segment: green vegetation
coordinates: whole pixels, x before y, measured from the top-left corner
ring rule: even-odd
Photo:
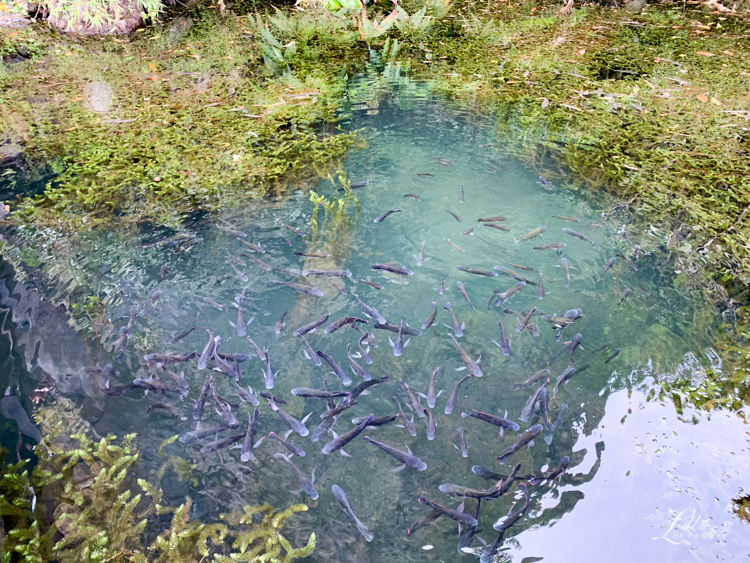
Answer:
[[[296,512],[308,510],[306,505],[295,505],[277,514],[269,505],[249,506],[221,516],[222,522],[207,524],[191,518],[191,501],[188,497],[183,504],[173,507],[162,504],[163,495],[159,485],[137,477],[138,454],[133,433],[118,441],[112,435],[95,442],[82,433],[65,437],[59,422],[36,448],[37,464],[32,470],[25,469],[26,462],[3,468],[0,480],[0,511],[6,532],[2,548],[2,560],[34,563],[59,562],[185,563],[203,561],[226,563],[241,561],[254,562],[287,563],[310,554],[315,546],[315,533],[311,534],[306,547],[294,549],[281,532],[287,519]],[[190,468],[184,460],[167,456],[163,450],[174,438],[162,444],[158,453],[167,460],[157,474],[159,480],[168,467],[187,469],[187,473],[177,473],[181,479],[189,474]],[[169,522],[159,517],[171,514]]]

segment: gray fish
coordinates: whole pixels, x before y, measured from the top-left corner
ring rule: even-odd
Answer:
[[[266,364],[266,368],[262,372],[264,376],[266,389],[272,389],[274,386],[276,377],[281,370],[274,372],[271,366],[270,360],[270,356],[267,349],[264,352]]]
[[[634,271],[638,271],[638,265],[631,260],[626,255],[619,253],[615,256],[617,256],[623,259]],[[638,260],[639,256],[640,255],[636,254],[636,260]]]
[[[523,422],[528,423],[532,412],[532,410],[537,401],[539,395],[546,385],[550,380],[548,377],[544,382],[529,398],[525,404],[522,410],[521,416],[518,418]]]
[[[528,428],[517,440],[516,442],[506,448],[497,459],[501,465],[512,455],[522,448],[524,445],[529,444],[542,432],[544,426],[538,424]]]
[[[589,239],[589,238],[582,234],[569,228],[562,228],[562,231],[570,235],[583,241],[589,242],[592,246],[592,247],[596,248],[594,242]]]
[[[480,555],[480,563],[489,563],[495,560],[495,556],[503,542],[503,538],[505,531],[517,521],[525,512],[528,508],[530,500],[527,489],[525,484],[521,483],[518,486],[525,496],[524,502],[521,508],[515,512],[512,512],[512,508],[508,515],[498,520],[493,526],[499,533],[496,539],[490,544],[485,546]]]
[[[223,226],[217,223],[216,225],[217,229],[226,234],[232,235],[232,236],[244,238],[247,237],[247,234],[235,228],[231,227]]]
[[[465,252],[465,249],[459,245],[453,242],[449,239],[443,236],[443,240],[453,247],[456,250],[463,252]]]
[[[471,359],[469,355],[465,352],[452,334],[448,332],[448,336],[451,338],[458,349],[465,366],[466,367],[456,368],[456,371],[461,371],[466,368],[473,376],[478,377],[482,377],[483,374],[478,364],[479,364],[481,360],[481,355],[476,361],[476,362]]]
[[[453,322],[453,329],[455,333],[456,337],[463,337],[463,330],[465,327],[464,323],[459,324],[457,319],[448,301],[442,308],[449,310],[451,314]],[[447,325],[443,324],[448,328],[452,328]]]
[[[213,386],[213,376],[209,376],[203,386],[198,398],[195,402],[195,404],[192,415],[194,420],[199,420],[209,391]]]
[[[278,336],[279,333],[280,335],[282,330],[285,325],[284,320],[285,316],[288,314],[288,310],[285,310],[277,322],[275,326],[275,332]]]
[[[351,390],[349,399],[346,400],[352,400],[356,398],[366,390],[373,386],[383,383],[386,383],[390,381],[390,379],[387,375],[382,377],[368,380],[360,383]]]
[[[397,212],[402,212],[402,209],[394,209],[386,212],[380,215],[374,219],[375,224],[376,223],[380,223],[381,222],[390,215]]]
[[[387,323],[386,319],[374,308],[367,305],[360,300],[357,294],[353,294],[364,311],[364,314],[368,317],[375,320],[379,323]]]
[[[538,299],[542,300],[545,296],[545,292],[544,288],[542,284],[542,280],[544,276],[544,275],[541,271],[539,274],[539,278],[540,278],[537,284],[537,293]]]
[[[425,260],[424,257],[424,249],[426,244],[426,240],[421,243],[421,248],[419,254],[417,255],[413,255],[416,260],[416,265],[418,266],[422,266]]]
[[[520,430],[520,426],[512,420],[507,419],[507,411],[506,414],[506,418],[478,411],[472,409],[471,412],[462,412],[461,415],[462,418],[470,417],[478,419],[498,427],[500,428],[500,435],[502,436],[505,429],[512,431],[516,431]]]
[[[412,437],[417,435],[416,429],[414,427],[412,422],[408,419],[404,413],[400,403],[395,395],[392,400],[396,405],[398,409],[402,422],[405,427]]]
[[[631,290],[627,287],[623,292],[614,310],[617,310],[625,299],[631,294]]]
[[[466,441],[464,431],[462,427],[456,428],[460,438],[460,451],[463,458],[468,458],[468,445]]]
[[[395,325],[390,323],[376,323],[373,328],[385,330],[398,334],[400,330],[404,335],[413,336],[419,336],[423,333],[420,330],[406,326]]]
[[[426,409],[422,410],[427,413],[427,422],[426,420],[427,428],[426,434],[429,441],[434,440],[436,431],[436,423],[432,414],[430,410]]]
[[[545,481],[550,481],[562,475],[565,471],[569,464],[570,460],[569,456],[564,456],[561,460],[558,465],[544,473],[541,476],[535,477],[529,480],[532,485],[536,486],[541,484]]]
[[[288,405],[289,401],[273,395],[267,391],[263,390],[258,393],[260,396],[264,398],[269,400],[273,400],[275,403],[280,404]]]
[[[368,286],[378,290],[381,290],[385,287],[381,284],[367,280],[361,279],[355,279],[354,281],[358,283],[361,283]]]
[[[302,421],[298,420],[279,408],[273,399],[269,399],[269,405],[273,411],[277,413],[284,423],[292,430],[302,437],[308,436],[309,432],[304,424],[309,417],[311,413],[302,419]]]
[[[437,367],[433,372],[431,377],[427,395],[420,393],[418,395],[426,400],[429,408],[434,408],[436,403],[436,398],[442,394],[443,390],[440,390],[436,395],[435,389],[435,385],[436,375],[441,367]]]
[[[464,203],[464,187],[462,184],[461,190],[459,196],[459,203]]]
[[[418,195],[410,193],[406,194],[402,197],[405,198],[409,197],[419,202],[421,201],[421,199]]]
[[[517,464],[513,471],[508,475],[494,471],[484,466],[479,465],[475,465],[471,467],[472,472],[480,477],[480,478],[491,481],[510,481],[514,480],[516,476],[515,474],[520,470],[521,464]]]
[[[200,451],[202,453],[211,453],[227,447],[238,442],[244,438],[244,434],[238,434],[231,436],[227,437],[209,443],[203,446]]]
[[[268,433],[269,438],[277,441],[284,447],[293,454],[299,457],[305,457],[305,453],[303,449],[283,439],[273,432]]]
[[[464,231],[462,231],[462,235],[472,235],[474,234],[473,230],[474,231],[473,227],[470,228]]]
[[[183,388],[163,383],[157,379],[137,378],[133,380],[133,385],[144,389],[148,391],[159,393],[166,393],[171,392],[178,393],[182,395],[187,395],[187,390]]]
[[[558,219],[570,222],[578,222],[580,221],[576,218],[567,216],[562,216],[554,215],[551,217]]]
[[[248,279],[247,275],[240,271],[235,265],[228,261],[225,261],[225,264],[229,265],[233,270],[239,279],[245,283],[247,283]]]
[[[246,329],[249,324],[253,322],[254,318],[253,316],[249,321],[244,321],[243,310],[242,305],[232,304],[236,306],[238,311],[236,324],[231,322],[232,321],[228,321],[230,325],[236,330],[237,335],[241,337],[247,335]]]
[[[418,503],[428,506],[434,510],[440,511],[442,515],[447,517],[465,526],[474,527],[478,525],[477,519],[463,512],[453,510],[438,504],[422,496],[419,496]]]
[[[497,342],[493,341],[497,346],[501,348],[504,355],[509,357],[510,351],[511,341],[507,337],[504,330],[501,320],[498,320],[498,324],[500,329],[501,338],[501,342],[499,345]]]
[[[519,282],[523,282],[530,285],[536,285],[536,282],[532,281],[512,270],[508,268],[501,266],[497,265],[493,268],[502,274],[512,278]]]
[[[315,258],[326,258],[331,255],[321,251],[293,251],[293,254],[297,256]]]
[[[467,380],[473,377],[471,374],[468,374],[459,381],[450,396],[446,404],[445,410],[445,414],[451,414],[455,407],[456,406],[461,385]]]
[[[241,253],[240,255],[249,259],[254,263],[260,267],[265,271],[271,271],[272,267],[259,259],[251,255],[245,253]]]
[[[499,224],[495,223],[485,223],[481,226],[492,228],[506,232],[510,232],[510,228],[504,225]]]
[[[180,436],[179,440],[181,443],[188,444],[196,442],[206,437],[219,434],[218,433],[228,429],[228,425],[224,424],[222,425],[216,426],[208,428],[204,428],[189,432]]]
[[[446,483],[439,486],[439,490],[445,494],[456,497],[462,498],[491,499],[495,499],[499,497],[499,492],[503,484],[503,481],[498,481],[493,487],[486,489],[474,489],[458,485]]]
[[[510,288],[504,292],[501,292],[496,295],[496,301],[495,305],[498,306],[505,303],[507,301],[513,296],[519,292],[527,285],[526,282],[521,281],[516,283]]]
[[[293,282],[284,282],[277,280],[273,280],[272,284],[278,285],[282,285],[290,288],[302,294],[305,294],[317,297],[321,297],[324,295],[322,291],[314,287],[301,284]]]
[[[244,401],[254,406],[258,406],[259,402],[258,398],[252,393],[252,388],[248,387],[247,389],[239,385],[238,381],[234,381],[235,388],[239,397]]]
[[[408,466],[422,472],[428,467],[422,460],[415,456],[407,446],[407,452],[403,452],[384,443],[374,440],[367,436],[364,436],[364,440],[368,441],[378,448],[392,456],[404,465],[391,470],[392,472],[397,472]]]
[[[463,271],[469,273],[486,277],[497,277],[499,274],[495,272],[483,269],[467,267],[463,266],[458,266],[456,270]]]
[[[545,187],[548,191],[553,191],[553,187],[551,183],[543,176],[539,176],[539,183]]]
[[[354,523],[358,530],[366,540],[367,542],[371,542],[375,535],[369,530],[365,524],[360,521],[354,512],[353,508],[346,494],[339,486],[334,484],[332,487],[332,492],[337,501],[344,512],[347,516]]]
[[[621,351],[620,348],[616,348],[613,353],[609,355],[605,361],[605,364],[608,363],[616,357],[620,352]]]
[[[531,318],[538,308],[535,306],[526,314],[519,318],[516,328],[516,332],[522,332],[528,325]]]
[[[442,277],[439,285],[438,288],[436,288],[439,294],[439,295],[443,295],[445,290],[444,285],[444,278]]]
[[[15,421],[20,432],[38,443],[43,439],[40,431],[30,418],[20,401],[17,395],[13,395],[10,385],[6,390],[4,395],[0,400],[0,412],[6,419]]]
[[[198,369],[205,369],[214,354],[214,333],[207,329],[205,330],[208,334],[208,341],[204,347],[203,346],[203,351],[198,359]]]
[[[433,509],[428,513],[424,516],[418,519],[407,531],[407,536],[410,536],[420,529],[429,526],[442,516],[441,512]]]
[[[246,336],[246,338],[250,343],[252,345],[256,352],[256,354],[261,361],[265,361],[267,360],[267,356],[266,352],[261,349],[251,338],[250,336]]]
[[[258,254],[263,254],[266,252],[259,241],[257,245],[244,240],[238,237],[237,239],[244,245],[253,252],[260,253]]]
[[[352,356],[350,350],[351,346],[348,342],[347,347],[347,354],[350,368],[354,374],[360,377],[365,381],[368,381],[372,379],[369,373],[357,363]]]
[[[305,232],[301,230],[291,226],[277,219],[276,221],[280,224],[285,228],[296,235],[301,237],[305,237],[306,236]]]
[[[437,309],[436,302],[432,302],[433,307],[433,311],[427,319],[422,323],[421,328],[423,330],[425,330],[431,326],[432,326],[435,320],[437,312]]]
[[[558,410],[556,419],[555,421],[548,430],[548,434],[544,438],[545,444],[550,445],[553,439],[555,433],[562,425],[569,412],[569,407],[564,403],[560,405]]]
[[[599,278],[595,281],[600,282],[604,275],[613,267],[616,262],[616,257],[611,257],[606,263],[603,271]]]
[[[337,417],[346,410],[358,404],[358,400],[351,398],[342,405],[333,408],[328,410],[320,415],[320,418],[323,419],[333,417],[339,418]]]
[[[566,247],[567,245],[566,243],[560,242],[553,242],[555,243],[551,243],[536,247],[532,248],[534,252],[538,250],[546,250],[550,249],[559,250]]]
[[[577,371],[575,367],[572,366],[565,369],[557,378],[553,391],[553,395],[556,394],[560,384],[565,383],[574,375]]]
[[[416,413],[418,417],[422,418],[425,417],[424,410],[420,403],[418,399],[412,392],[407,383],[400,379],[399,382],[407,396],[408,400],[407,406],[411,407],[412,411]]]
[[[398,336],[395,344],[389,336],[389,342],[393,349],[394,356],[400,356],[402,352],[404,347],[408,346],[410,339],[405,342],[403,340],[403,320],[402,320],[399,327]]]
[[[150,364],[152,363],[161,365],[165,365],[179,363],[191,360],[197,355],[194,351],[189,353],[177,354],[166,353],[168,354],[161,354],[157,353],[144,355],[144,360]]]
[[[449,213],[455,220],[459,222],[463,222],[463,220],[460,216],[453,212],[447,209],[446,208],[445,212]]]
[[[523,241],[529,240],[538,236],[542,234],[547,228],[547,226],[542,226],[534,229],[530,231],[524,235],[518,238],[515,238],[514,241],[517,244]]]
[[[314,321],[295,330],[293,333],[294,336],[301,336],[309,333],[313,333],[316,329],[327,321],[331,313],[328,313],[321,318]]]
[[[368,426],[372,427],[381,426],[393,422],[400,417],[397,413],[396,415],[391,415],[379,417],[375,418]],[[367,419],[369,417],[357,417],[352,419],[352,423],[356,425]]]
[[[316,442],[320,441],[323,437],[327,436],[332,430],[335,424],[339,417],[331,417],[323,420],[314,430],[311,435],[311,442]]]
[[[235,428],[239,426],[239,423],[232,413],[232,409],[229,403],[224,399],[216,394],[215,388],[212,388],[212,392],[216,408],[217,413],[220,414],[230,428]]]
[[[342,295],[347,295],[347,293],[346,289],[342,286],[340,286],[333,282],[330,278],[326,277],[326,281],[331,285]]]
[[[372,360],[369,354],[369,346],[367,350],[363,347],[362,342],[368,338],[369,333],[364,333],[360,338],[358,342],[359,353],[368,365],[372,364]]]
[[[309,480],[304,473],[291,461],[291,456],[286,456],[280,453],[273,454],[275,459],[283,460],[292,468],[296,475],[302,489],[312,501],[319,499],[319,494],[314,484],[314,470]]]
[[[352,273],[346,270],[337,270],[315,269],[310,269],[306,271],[307,275],[321,276],[330,278],[333,277],[337,277],[342,278],[347,277],[351,277]]]
[[[395,274],[402,275],[406,275],[410,276],[414,274],[411,270],[395,265],[377,263],[379,264],[373,264],[370,269],[373,270],[381,270],[390,272]]]
[[[518,384],[513,384],[510,389],[514,390],[521,389],[529,386],[541,380],[550,376],[550,370],[545,368],[536,372],[536,373],[523,382]]]
[[[350,392],[340,391],[331,391],[318,389],[302,388],[295,388],[290,391],[293,395],[306,398],[318,398],[322,399],[346,397],[350,396]]]
[[[506,221],[508,217],[500,216],[492,216],[494,217],[484,218],[480,218],[476,221],[481,223],[486,222],[497,222]]]
[[[462,282],[461,281],[457,281],[457,286],[460,292],[472,310],[473,311],[475,311],[475,309]]]
[[[333,374],[337,376],[345,386],[351,385],[352,381],[348,375],[334,359],[323,351],[319,350],[315,353],[322,358],[330,365],[333,370]]]
[[[593,350],[593,352],[597,352],[608,348],[614,343],[612,341],[608,341],[599,347]]]
[[[331,441],[326,444],[322,450],[322,453],[326,455],[337,451],[345,446],[355,438],[376,418],[374,414],[370,414],[368,418],[351,430],[340,436],[336,437]]]
[[[358,323],[369,324],[367,320],[364,320],[357,317],[346,317],[331,324],[324,329],[324,334],[330,334],[349,324]]]

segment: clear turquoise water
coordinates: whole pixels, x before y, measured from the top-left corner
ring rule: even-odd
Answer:
[[[521,474],[535,473],[569,455],[572,463],[561,480],[531,488],[530,511],[507,532],[503,557],[513,561],[631,560],[734,560],[749,553],[750,540],[731,511],[731,501],[747,484],[747,435],[737,414],[677,417],[673,406],[644,402],[653,383],[687,372],[699,380],[710,363],[712,314],[695,294],[669,286],[654,267],[661,250],[647,237],[633,241],[647,250],[637,273],[621,260],[597,283],[606,260],[617,253],[634,254],[620,233],[628,226],[610,219],[599,226],[603,209],[561,186],[567,181],[556,172],[554,194],[537,184],[537,175],[495,149],[491,122],[452,110],[430,97],[360,85],[354,88],[342,127],[361,130],[370,147],[350,155],[343,166],[351,182],[370,181],[346,199],[347,220],[336,223],[320,208],[314,228],[309,194],[302,191],[192,222],[187,228],[203,240],[188,251],[172,255],[169,248],[142,248],[171,234],[156,230],[135,237],[114,232],[93,241],[79,268],[95,275],[107,305],[101,339],[60,339],[54,344],[34,326],[41,348],[31,354],[37,336],[27,336],[21,354],[53,375],[69,374],[61,388],[76,399],[99,434],[138,432],[146,463],[158,464],[156,446],[169,436],[193,430],[192,404],[209,372],[197,370],[195,361],[180,366],[191,386],[188,399],[170,398],[188,420],[145,411],[155,398],[133,390],[119,399],[103,397],[82,366],[113,362],[116,335],[133,303],[141,308],[128,351],[112,384],[147,375],[143,353],[202,350],[208,329],[223,337],[223,352],[253,352],[228,323],[237,319],[234,307],[223,313],[202,302],[207,297],[226,306],[247,285],[248,334],[270,353],[274,370],[280,370],[273,393],[291,401],[284,409],[299,419],[311,411],[310,430],[319,422],[325,402],[291,396],[294,387],[343,387],[333,374],[307,360],[292,330],[330,312],[330,321],[362,313],[352,293],[379,310],[392,323],[419,327],[437,302],[439,323],[452,324],[445,301],[466,326],[460,345],[474,358],[481,354],[483,377],[466,381],[453,414],[443,412],[448,395],[465,372],[454,371],[463,364],[443,324],[428,328],[395,358],[385,331],[374,331],[379,347],[371,350],[373,377],[388,375],[392,382],[376,387],[338,420],[336,431],[349,430],[353,416],[392,414],[394,395],[407,402],[397,380],[425,394],[433,369],[438,367],[437,437],[429,442],[423,420],[415,419],[416,437],[392,425],[364,433],[401,449],[406,445],[427,464],[427,471],[391,471],[398,463],[360,438],[345,448],[352,458],[320,453],[325,440],[315,444],[294,434],[290,440],[308,453],[294,462],[308,475],[315,469],[318,502],[287,491],[299,488],[292,471],[272,457],[281,447],[268,439],[256,452],[258,466],[240,463],[238,448],[202,455],[199,445],[174,444],[170,451],[197,464],[198,488],[167,479],[162,486],[175,503],[189,493],[205,520],[240,504],[309,502],[311,508],[287,534],[298,545],[314,530],[319,544],[310,561],[454,561],[473,557],[456,553],[457,527],[445,518],[407,538],[405,530],[428,510],[416,502],[420,494],[453,508],[459,503],[437,490],[443,482],[483,489],[492,485],[470,472],[476,463],[502,471],[522,462]],[[499,467],[494,458],[520,434],[508,431],[502,439],[491,425],[459,415],[471,408],[517,420],[532,388],[514,391],[509,386],[548,366],[554,379],[567,365],[566,353],[549,365],[550,358],[579,331],[585,351],[576,352],[577,364],[592,363],[550,400],[551,418],[564,402],[571,412],[549,447],[540,438]],[[550,325],[535,315],[540,335],[515,332],[515,318],[486,305],[494,287],[507,289],[516,282],[508,277],[484,278],[456,270],[457,265],[485,269],[518,263],[546,274],[544,299],[529,285],[505,305],[511,309],[557,315],[578,307],[584,314],[557,343]],[[239,241],[214,227],[217,222],[232,224],[268,250],[258,258],[275,267],[348,269],[353,278],[334,281],[347,289],[342,296],[322,278],[265,272],[247,260],[244,284],[224,261],[245,251]],[[319,331],[307,337],[314,349],[328,352],[346,369],[346,344],[355,346],[359,335],[347,327],[329,336]],[[519,496],[514,492],[482,506],[478,536],[490,542],[496,535],[491,526]],[[332,484],[339,484],[376,538],[368,545],[342,512],[331,493]],[[562,254],[572,266],[570,288],[553,250],[533,252],[532,247],[557,241],[568,243]],[[283,434],[285,426],[262,401],[259,430]],[[275,279],[313,284],[325,294],[317,299],[271,283]],[[262,362],[245,362],[243,384],[263,389]],[[415,271],[404,278],[371,271],[371,263],[391,261]],[[480,226],[478,217],[505,215],[508,233]],[[229,379],[216,373],[217,393],[239,403]],[[499,340],[498,319],[512,342],[508,358],[491,341]],[[324,260],[294,256],[293,251],[321,249],[332,255]],[[465,429],[470,455],[465,460],[457,450],[459,425]],[[515,244],[514,239],[541,225],[548,227],[542,236]],[[201,421],[205,426],[220,423],[209,399]],[[608,351],[592,352],[608,340],[622,353],[607,364]],[[335,194],[333,184],[325,180],[313,189],[330,200]],[[597,247],[562,233],[563,226],[585,233]],[[302,239],[277,225],[278,219],[308,232]],[[193,325],[198,328],[179,344],[168,344],[172,337]],[[455,285],[462,281],[477,311],[471,311]],[[384,285],[381,291],[352,281],[361,277]],[[377,224],[372,219],[394,207],[403,209]],[[426,241],[424,266],[414,263],[422,241]],[[276,336],[274,326],[286,309],[286,327]],[[154,308],[144,303],[155,290],[163,292]],[[243,404],[234,412],[244,424],[250,406]],[[633,292],[617,311],[615,306],[625,287]],[[577,224],[555,219],[553,215],[574,216]],[[444,237],[464,247],[461,253],[446,243]],[[169,271],[162,281],[159,268],[166,262]],[[434,290],[445,279],[445,296]],[[536,281],[537,272],[519,272]],[[445,209],[464,218],[458,223]],[[462,185],[466,202],[458,202]]]

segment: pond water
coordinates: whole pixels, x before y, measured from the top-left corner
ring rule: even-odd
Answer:
[[[213,436],[194,444],[174,443],[167,450],[196,464],[197,488],[167,478],[161,485],[175,503],[190,494],[202,519],[210,519],[243,503],[310,504],[286,533],[299,546],[315,530],[319,543],[310,561],[472,561],[498,536],[492,525],[525,499],[515,483],[501,499],[482,501],[476,536],[467,554],[459,555],[457,523],[445,517],[407,537],[407,529],[430,510],[416,501],[422,495],[454,510],[461,501],[438,490],[445,482],[482,490],[495,485],[471,471],[478,464],[506,474],[519,462],[519,475],[540,475],[568,455],[570,462],[561,478],[542,482],[525,479],[531,499],[527,511],[506,533],[497,561],[634,560],[731,560],[750,554],[750,539],[730,503],[747,487],[748,436],[741,418],[733,413],[676,413],[674,406],[644,399],[654,384],[682,374],[701,380],[707,367],[721,369],[721,360],[712,348],[713,311],[694,294],[667,284],[654,266],[656,251],[648,240],[628,240],[627,225],[602,219],[599,204],[561,186],[567,180],[556,171],[551,192],[536,175],[496,149],[491,121],[464,114],[409,88],[356,87],[341,126],[360,130],[370,146],[348,157],[343,167],[351,183],[370,182],[347,195],[328,180],[313,188],[320,197],[341,198],[340,212],[328,212],[302,191],[193,221],[176,244],[159,245],[176,233],[157,230],[138,234],[112,233],[92,235],[75,265],[97,283],[106,306],[94,327],[98,338],[30,326],[14,311],[14,330],[27,335],[13,353],[25,354],[26,362],[6,362],[5,384],[18,383],[21,372],[36,365],[59,375],[58,390],[74,398],[99,435],[137,432],[146,463],[158,464],[157,445],[168,437],[194,430],[193,403],[211,372],[217,394],[231,402],[242,433],[253,408],[238,398],[232,379],[218,372],[197,369],[197,358],[168,367],[186,374],[188,397],[132,389],[119,397],[105,396],[83,366],[114,364],[110,386],[156,375],[173,382],[143,354],[202,351],[211,332],[222,337],[220,352],[255,353],[254,347],[229,324],[239,321],[235,298],[246,288],[243,311],[249,337],[269,353],[276,378],[271,393],[290,402],[279,407],[298,419],[311,412],[307,426],[312,433],[326,409],[326,401],[291,395],[295,387],[350,389],[363,380],[348,369],[347,344],[356,352],[360,335],[349,327],[324,335],[323,327],[348,315],[363,318],[379,346],[369,348],[372,364],[356,359],[373,377],[389,376],[339,417],[334,429],[339,435],[351,429],[353,417],[395,415],[394,395],[412,419],[399,379],[425,395],[436,367],[436,390],[443,390],[432,412],[436,426],[434,439],[428,440],[426,418],[414,417],[415,436],[396,423],[366,430],[344,448],[350,457],[320,452],[332,434],[315,443],[294,433],[288,439],[307,453],[292,460],[309,477],[314,469],[319,499],[313,501],[301,492],[294,472],[273,454],[287,450],[268,438],[253,452],[258,462],[241,462],[239,447],[205,454],[199,451]],[[534,412],[528,423],[519,421],[525,403],[544,380],[522,389],[510,389],[542,369],[549,369],[549,419],[553,424],[562,408],[569,411],[548,445],[543,433],[500,465],[496,457],[542,416]],[[394,333],[374,328],[375,321],[364,316],[354,294],[393,323],[418,329],[437,305],[436,323],[413,337],[397,358],[389,342]],[[303,343],[292,331],[329,313],[329,320],[307,338],[313,349],[325,351],[347,371],[354,384],[346,388],[324,361],[319,368],[305,357]],[[448,302],[464,331],[458,342],[484,374],[464,381],[452,413],[444,413],[450,394],[468,371],[449,333],[455,332]],[[366,435],[404,451],[407,447],[427,465],[425,470],[392,471],[400,462],[361,438]],[[495,287],[503,293],[517,282],[498,269],[511,269],[532,282],[542,281],[544,295],[530,282],[501,306],[487,305]],[[369,544],[343,512],[330,490],[339,485],[375,538]],[[288,428],[261,397],[258,435],[283,434]],[[583,339],[571,358],[581,370],[553,394],[554,381],[571,364],[568,351],[552,359],[579,332]],[[461,414],[474,410],[515,421],[521,429],[499,435],[497,427]],[[263,361],[243,362],[241,384],[264,391]],[[350,270],[351,277],[330,279],[347,293],[343,295],[323,277],[292,275],[288,269]],[[574,308],[583,314],[556,339],[554,327],[541,316],[561,316]],[[116,342],[133,304],[138,310],[123,356]],[[204,428],[222,423],[210,395],[200,418]],[[323,297],[301,294],[274,281],[302,283],[319,289]],[[5,307],[25,300],[5,277]],[[410,269],[414,275],[399,275],[371,269],[378,262]],[[247,233],[246,241],[264,246],[265,254],[252,253],[228,228]],[[536,307],[525,331],[516,332],[517,318],[504,307],[524,315]],[[163,400],[182,411],[179,417],[148,406]],[[74,275],[40,290],[59,296]],[[5,426],[4,443],[13,452],[17,436]],[[485,278],[456,268],[478,268],[500,275]],[[509,356],[501,350],[500,320],[510,344]],[[477,221],[497,216],[508,232]],[[463,428],[469,456],[461,456],[458,428]],[[567,244],[560,252],[533,248],[556,242]],[[547,229],[530,240],[513,241],[539,227]],[[326,258],[295,256],[302,251],[323,251]],[[267,272],[242,254],[250,254],[272,268]],[[176,344],[169,341],[192,326],[197,328]],[[305,232],[303,238],[281,226],[279,220]],[[467,498],[463,509],[473,515],[477,501]],[[563,227],[582,233],[590,242],[570,236]],[[373,219],[392,209],[401,209],[376,224]],[[475,311],[458,291],[462,282]],[[617,256],[614,266],[603,274],[606,262]],[[274,328],[286,310],[280,335]],[[416,263],[424,240],[424,263]],[[571,267],[568,285],[563,257]],[[356,279],[383,285],[378,290]],[[228,309],[213,309],[206,298]],[[633,270],[620,253],[639,266]]]

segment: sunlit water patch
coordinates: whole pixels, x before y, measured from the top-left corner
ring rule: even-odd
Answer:
[[[336,178],[301,192],[195,222],[182,234],[153,230],[134,239],[112,234],[91,241],[80,267],[94,271],[104,309],[89,312],[97,340],[85,347],[74,338],[50,347],[42,332],[26,345],[27,369],[39,364],[54,379],[65,373],[58,390],[79,400],[98,434],[138,432],[146,461],[156,463],[156,446],[166,438],[195,430],[194,402],[211,373],[217,395],[229,401],[240,428],[190,444],[178,442],[168,448],[196,464],[197,489],[172,481],[162,483],[168,496],[194,496],[198,515],[205,520],[244,503],[269,502],[276,507],[304,501],[311,506],[287,536],[299,545],[315,530],[319,542],[311,561],[453,561],[478,555],[497,535],[492,524],[525,501],[516,483],[502,499],[482,501],[476,536],[459,556],[457,524],[445,517],[407,537],[407,529],[430,510],[416,501],[421,495],[455,510],[461,501],[439,491],[446,482],[483,490],[496,484],[471,472],[477,464],[507,475],[518,462],[530,495],[528,510],[506,531],[498,559],[588,560],[603,555],[620,562],[636,557],[729,559],[749,551],[741,523],[732,515],[731,500],[745,485],[740,472],[747,467],[746,437],[735,415],[718,415],[692,425],[677,418],[673,409],[628,393],[687,370],[697,378],[718,359],[703,352],[711,346],[712,312],[695,296],[664,284],[655,268],[649,239],[630,241],[622,225],[601,219],[601,210],[553,180],[551,187],[493,147],[492,124],[454,111],[428,97],[377,91],[361,104],[354,98],[344,127],[361,130],[370,145],[345,161],[346,179],[356,186],[348,196]],[[166,367],[187,379],[187,395],[130,389],[115,398],[102,393],[98,374],[84,372],[84,365],[115,365],[108,388],[154,377],[175,386],[157,360],[146,363],[144,353],[202,353],[210,332],[221,337],[221,353],[257,353],[242,332],[268,353],[275,380],[271,393],[290,402],[278,406],[313,429],[319,424],[327,402],[292,396],[293,387],[349,389],[363,381],[348,367],[347,344],[356,357],[361,335],[348,326],[326,335],[326,325],[354,315],[379,344],[366,346],[373,364],[353,358],[374,377],[390,377],[342,414],[333,429],[340,435],[353,428],[352,418],[396,414],[395,396],[412,422],[401,380],[416,394],[426,394],[436,367],[435,437],[428,440],[428,417],[414,416],[415,437],[398,423],[367,429],[344,448],[349,457],[320,452],[332,434],[315,443],[294,433],[287,439],[307,453],[292,460],[308,478],[314,473],[319,500],[304,495],[292,469],[273,454],[290,452],[268,437],[253,453],[257,461],[241,462],[239,447],[201,454],[200,449],[214,439],[244,432],[252,406],[239,400],[233,380],[220,372],[196,369],[198,357]],[[550,440],[547,430],[500,465],[496,457],[533,425],[547,423],[534,408],[525,422],[519,420],[528,400],[546,378],[521,389],[510,388],[549,368],[549,424],[568,411]],[[330,319],[307,338],[313,350],[330,354],[354,382],[347,388],[326,364],[316,367],[292,331],[327,314]],[[422,333],[405,337],[402,355],[393,355],[399,335],[373,327],[354,295],[393,323]],[[426,470],[393,471],[400,463],[361,437],[366,436],[412,453],[426,464]],[[255,358],[239,364],[242,385],[258,393],[266,389],[266,363]],[[482,371],[462,383],[455,408],[446,415],[446,403],[467,369],[449,333],[463,332],[457,343]],[[332,485],[340,486],[374,538],[368,544],[333,497]],[[287,432],[282,420],[260,397],[258,437]],[[474,410],[509,419],[521,427],[500,436],[497,427],[463,414]],[[582,314],[556,338],[556,329],[545,317],[560,317],[576,308]],[[222,424],[210,392],[200,422],[203,428]],[[535,480],[566,456],[571,460],[562,476],[552,481]],[[350,271],[352,276],[328,278],[303,274],[313,269]],[[375,263],[406,268],[414,274],[400,275],[370,268]],[[572,363],[579,370],[553,394],[556,380]],[[274,281],[305,284],[323,296],[303,294]],[[494,305],[521,278],[527,284],[505,302]],[[580,332],[582,346],[571,353],[564,347]],[[434,310],[438,309],[434,326],[419,328]],[[473,516],[477,501],[466,499],[463,509]],[[500,320],[511,352],[503,354]],[[175,414],[154,406],[158,401],[178,408]],[[462,458],[460,428],[469,448]],[[254,252],[245,242],[262,246],[264,253]],[[179,343],[170,341],[195,326]],[[562,229],[571,229],[589,239],[577,238]],[[464,269],[492,272],[485,277]],[[556,242],[565,246],[534,250]],[[295,253],[327,253],[323,258]],[[472,304],[460,293],[460,281]]]

